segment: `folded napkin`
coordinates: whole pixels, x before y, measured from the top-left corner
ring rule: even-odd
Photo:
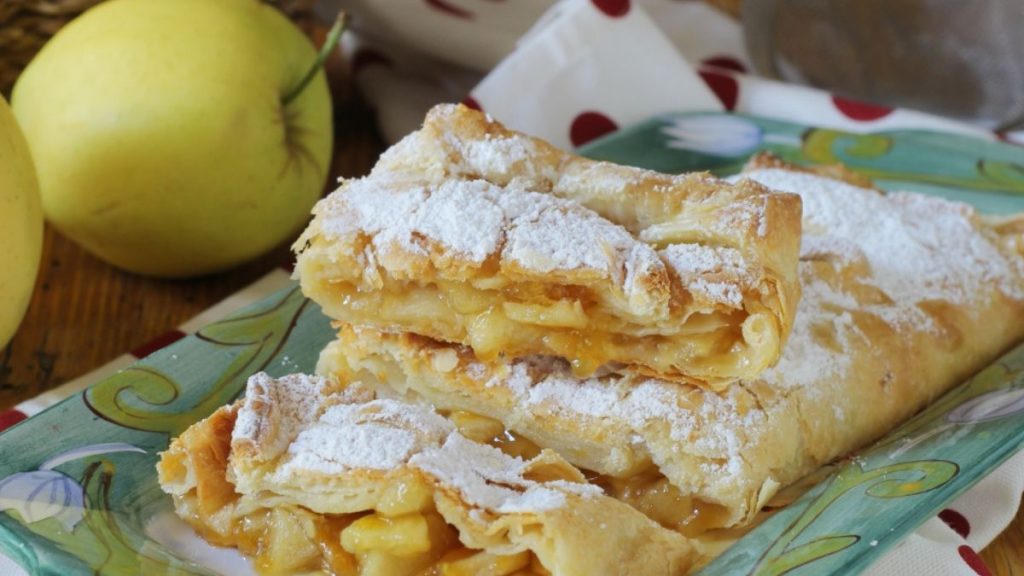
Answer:
[[[701,2],[670,0],[519,0],[510,3],[491,0],[329,0],[318,5],[325,17],[342,8],[354,14],[353,30],[345,34],[342,46],[351,63],[355,82],[368,101],[377,108],[381,131],[390,143],[417,128],[428,108],[439,102],[466,100],[512,126],[566,148],[662,112],[727,110],[854,132],[915,128],[994,138],[989,130],[927,114],[854,101],[811,88],[769,80],[747,74],[750,67],[739,22]]]
[[[984,129],[909,110],[893,109],[848,100],[809,88],[775,82],[747,74],[749,64],[738,23],[703,3],[672,0],[564,0],[517,0],[513,3],[494,0],[329,0],[319,6],[328,19],[340,7],[355,15],[354,29],[342,39],[356,84],[376,110],[383,135],[392,142],[418,126],[428,108],[439,101],[462,101],[482,109],[515,128],[543,137],[562,147],[577,146],[658,113],[691,110],[730,110],[848,131],[919,128],[993,138]],[[940,576],[987,574],[988,570],[975,552],[990,543],[1014,518],[1024,490],[1024,455],[1012,458],[879,560],[868,572],[873,575],[930,574]],[[288,273],[277,270],[178,328],[90,373],[0,414],[0,430],[52,405],[140,358],[227,314],[288,285]],[[0,574],[25,574],[15,563],[0,554]]]

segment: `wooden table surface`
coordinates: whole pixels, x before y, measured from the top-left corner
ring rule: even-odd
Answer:
[[[31,305],[21,327],[8,347],[0,352],[0,411],[83,374],[179,325],[288,260],[290,256],[286,244],[255,262],[224,273],[199,279],[172,281],[144,278],[118,270],[98,260],[47,226],[41,268]],[[384,146],[374,128],[372,112],[357,100],[349,99],[335,110],[336,143],[331,182],[338,176],[357,176],[367,173]],[[1003,576],[1024,575],[1024,512],[1023,508],[1011,526],[981,554],[993,574]]]

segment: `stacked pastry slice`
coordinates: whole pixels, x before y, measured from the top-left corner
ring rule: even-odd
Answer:
[[[295,375],[276,380],[262,373],[250,378],[244,398],[191,427],[163,454],[158,469],[161,487],[172,495],[177,513],[214,544],[236,547],[254,557],[255,568],[265,574],[321,573],[384,576],[412,574],[458,576],[559,574],[585,576],[607,573],[645,575],[684,574],[694,558],[687,540],[586,482],[581,472],[549,449],[525,460],[466,438],[452,421],[427,408],[374,397],[374,393],[356,384],[343,388],[331,379]]]
[[[315,218],[298,243],[297,271],[304,292],[337,321],[426,336],[441,341],[469,345],[480,359],[517,358],[540,354],[566,358],[577,376],[588,376],[607,363],[628,364],[662,377],[717,389],[738,378],[753,377],[776,362],[792,323],[799,292],[796,271],[799,237],[800,197],[775,193],[749,180],[732,185],[705,174],[670,176],[583,159],[507,129],[464,106],[440,106],[429,114],[423,127],[386,152],[369,177],[348,181],[315,208]]]
[[[778,365],[754,378],[739,380],[717,391],[657,378],[629,366],[615,366],[583,380],[574,376],[564,360],[540,357],[480,359],[468,347],[366,327],[346,327],[321,356],[320,371],[388,387],[405,399],[480,414],[541,446],[553,448],[576,465],[601,475],[595,480],[614,494],[690,536],[745,524],[780,487],[881,435],[1024,336],[1024,236],[1020,226],[987,224],[965,205],[914,194],[887,194],[757,159],[744,175],[774,188],[802,194],[805,210],[800,272],[803,293],[791,338]],[[667,492],[678,506],[664,506]]]
[[[746,529],[780,488],[879,436],[1024,335],[1024,219],[985,221],[964,205],[912,194],[886,194],[842,180],[844,171],[808,172],[761,157],[733,184],[704,175],[669,176],[583,160],[511,131],[468,109],[444,106],[430,113],[424,127],[388,151],[368,178],[348,182],[321,203],[299,245],[298,272],[304,291],[337,321],[338,338],[321,353],[318,378],[253,379],[241,404],[223,409],[176,440],[161,462],[161,482],[179,509],[208,539],[255,553],[265,573],[319,568],[339,574],[683,574],[718,551],[721,543]],[[301,550],[282,564],[275,550]]]

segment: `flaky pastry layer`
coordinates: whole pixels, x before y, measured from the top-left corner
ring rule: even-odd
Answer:
[[[510,574],[571,575],[614,574],[666,575],[686,573],[697,555],[686,539],[587,483],[580,472],[550,450],[525,461],[464,437],[450,421],[432,410],[377,398],[357,384],[343,390],[333,380],[296,375],[275,379],[259,373],[250,379],[244,398],[187,429],[162,455],[158,468],[161,488],[173,497],[177,513],[214,544],[233,546],[254,557],[257,570],[266,574],[289,574],[308,571],[369,576]]]
[[[338,339],[322,353],[318,370],[346,381],[360,381],[414,402],[429,403],[441,409],[467,411],[492,418],[538,445],[555,450],[573,464],[612,478],[628,479],[654,471],[662,475],[697,509],[712,509],[719,527],[744,525],[780,487],[877,438],[1024,337],[1024,252],[1021,241],[1023,229],[1013,218],[989,225],[964,205],[914,194],[885,194],[815,175],[777,167],[752,170],[749,176],[767,184],[803,194],[805,208],[803,253],[800,266],[803,295],[790,340],[778,365],[755,379],[736,382],[717,392],[653,377],[628,367],[611,367],[590,378],[577,378],[563,361],[549,358],[480,359],[471,349],[406,333],[390,333],[367,327],[342,326]]]
[[[707,174],[673,176],[583,159],[508,129],[481,114],[460,106],[438,106],[427,117],[423,127],[387,151],[368,177],[348,181],[316,207],[313,221],[295,246],[298,256],[296,272],[304,292],[336,320],[411,332],[472,347],[482,359],[549,354],[569,359],[577,375],[586,376],[608,362],[633,363],[649,373],[719,389],[736,378],[751,378],[776,362],[792,324],[799,293],[796,271],[800,225],[800,200],[796,195],[774,193],[750,181],[728,184]]]

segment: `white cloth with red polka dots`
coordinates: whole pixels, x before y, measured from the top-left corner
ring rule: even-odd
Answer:
[[[343,40],[343,49],[351,59],[356,84],[376,111],[384,137],[393,142],[417,127],[427,109],[438,101],[461,101],[484,110],[512,127],[546,139],[561,147],[571,147],[663,112],[728,110],[846,131],[872,131],[905,128],[931,129],[992,139],[987,129],[911,110],[893,109],[847,100],[816,89],[746,75],[749,64],[739,23],[701,2],[670,0],[391,0],[336,0],[322,4],[325,14],[342,6],[354,15],[355,28]],[[988,545],[1014,518],[1024,490],[1024,455],[1014,457],[871,566],[869,574],[903,576],[908,574],[969,575],[989,573],[975,551]]]
[[[351,61],[355,82],[376,111],[384,137],[392,143],[418,126],[428,108],[436,103],[468,99],[509,125],[567,147],[585,142],[571,137],[573,125],[580,115],[591,111],[603,117],[599,127],[576,130],[582,137],[629,125],[665,111],[728,110],[855,132],[920,127],[991,138],[986,129],[910,110],[886,108],[843,99],[815,89],[752,76],[739,23],[702,2],[671,0],[514,0],[324,0],[319,6],[325,17],[342,7],[353,14],[353,28],[343,36],[343,50]]]

